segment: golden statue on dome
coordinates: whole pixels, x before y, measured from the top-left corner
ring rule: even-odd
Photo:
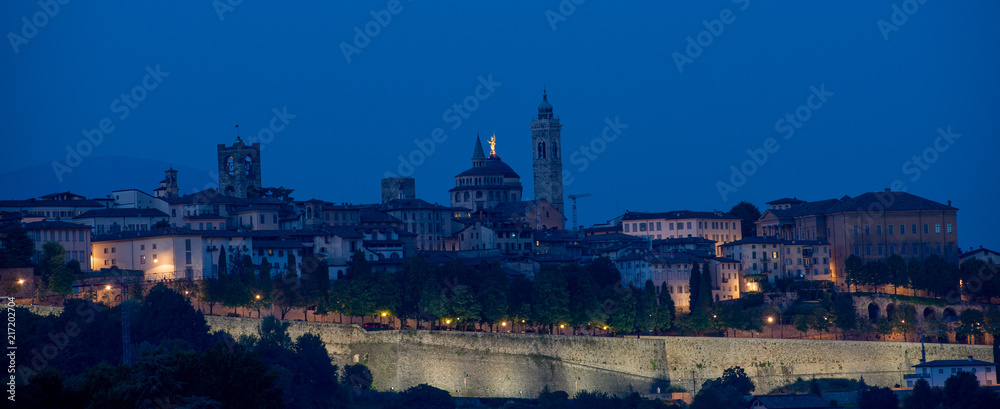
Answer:
[[[495,148],[496,142],[495,132],[491,137],[488,142],[490,146],[491,151],[490,156],[493,157],[497,157]]]

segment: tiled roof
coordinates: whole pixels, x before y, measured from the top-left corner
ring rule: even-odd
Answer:
[[[1000,254],[998,252],[984,248],[980,248],[978,249],[973,250],[961,254],[960,257],[963,258],[969,257],[981,252],[987,254]]]
[[[82,224],[59,221],[40,221],[38,222],[25,223],[24,228],[28,230],[71,229],[83,229],[90,230],[92,227]]]
[[[402,220],[392,216],[373,209],[362,209],[360,212],[360,221],[367,224],[376,223],[402,223]]]
[[[975,366],[995,366],[995,363],[972,359],[963,359],[961,360],[938,360],[912,365],[916,368],[923,367],[952,367]]]
[[[804,203],[805,201],[800,200],[796,198],[783,198],[775,200],[768,202],[765,203],[771,205],[782,204],[793,204]]]
[[[721,212],[705,212],[699,211],[679,210],[681,211],[658,212],[654,213],[646,212],[632,212],[626,211],[622,219],[623,221],[632,220],[665,219],[669,220],[678,219],[691,219],[695,218],[708,219],[726,219],[739,220],[738,217]]]
[[[75,217],[75,219],[108,217],[153,217],[168,218],[167,214],[157,209],[115,208],[109,209],[98,209],[86,211],[80,215]]]
[[[228,219],[224,216],[213,214],[199,214],[201,215],[185,216],[182,218],[185,220],[223,220]]]
[[[759,402],[765,407],[769,409],[789,409],[812,408],[829,408],[829,402],[817,395],[811,394],[790,394],[788,395],[762,395],[756,396],[751,399],[751,408],[755,403],[753,402]]]
[[[917,196],[906,192],[892,191],[885,191],[881,192],[868,192],[852,198],[846,196],[824,213],[829,214],[849,212],[866,211],[870,209],[884,209],[888,211],[929,210],[957,211],[957,208]]]
[[[382,211],[405,210],[451,210],[451,207],[444,206],[437,204],[433,204],[421,199],[393,199],[387,203],[383,204],[378,207],[378,210]]]
[[[38,207],[48,207],[93,208],[104,208],[105,206],[94,200],[41,200],[29,199],[27,200],[0,200],[0,208],[15,208]]]

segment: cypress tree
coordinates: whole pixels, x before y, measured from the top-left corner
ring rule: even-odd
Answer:
[[[689,308],[693,313],[699,301],[701,282],[702,284],[701,271],[697,262],[692,265],[689,281]]]

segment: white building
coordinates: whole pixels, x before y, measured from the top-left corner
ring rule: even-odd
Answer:
[[[937,360],[914,365],[915,373],[904,376],[908,388],[912,388],[917,380],[922,378],[928,381],[931,387],[943,387],[948,378],[960,372],[968,372],[974,374],[978,380],[980,386],[997,385],[996,364],[989,362],[974,359],[970,356],[964,360]]]
[[[621,218],[622,233],[653,239],[661,239],[699,237],[714,241],[719,245],[742,239],[741,219],[723,212],[704,212],[683,210],[676,211],[652,213],[638,212],[626,212]],[[716,249],[716,255],[721,256],[722,252]]]

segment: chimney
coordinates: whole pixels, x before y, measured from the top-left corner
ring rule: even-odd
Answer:
[[[952,202],[951,200],[948,200],[947,203],[948,206],[951,206]]]
[[[968,356],[968,361],[971,361],[969,362],[973,361],[973,356],[969,355],[971,356]]]

